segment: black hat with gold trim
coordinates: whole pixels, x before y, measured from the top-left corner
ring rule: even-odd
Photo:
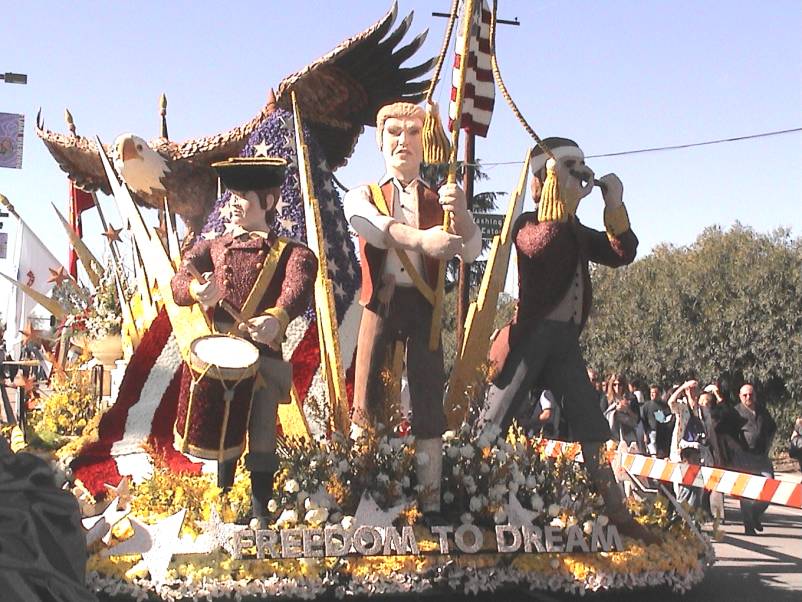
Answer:
[[[227,189],[238,191],[262,190],[281,186],[284,180],[287,164],[285,159],[278,157],[236,157],[212,164],[220,179]]]

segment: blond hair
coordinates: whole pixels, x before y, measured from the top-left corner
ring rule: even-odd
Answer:
[[[376,136],[379,149],[382,149],[382,140],[385,121],[389,118],[408,118],[419,119],[422,124],[425,118],[425,113],[424,109],[415,104],[407,102],[397,102],[382,106],[378,112],[376,119]]]

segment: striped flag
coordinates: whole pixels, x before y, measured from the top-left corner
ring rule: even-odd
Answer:
[[[491,13],[487,2],[483,0],[475,4],[475,15],[472,22],[462,111],[461,128],[474,135],[486,137],[493,111],[495,95],[495,88],[491,65],[490,42],[490,29]],[[451,101],[449,105],[449,129],[452,129],[457,110],[456,104],[457,88],[459,81],[459,70],[462,60],[460,52],[464,45],[461,26],[457,39],[454,66],[452,80]]]
[[[201,463],[173,449],[173,430],[178,398],[182,363],[170,322],[163,310],[150,326],[129,362],[114,404],[101,420],[96,441],[84,447],[72,462],[72,470],[93,495],[102,494],[105,482],[115,486],[123,476],[129,476],[136,484],[151,477],[155,460],[175,471],[197,473],[214,469],[217,463],[206,461]],[[339,340],[349,399],[353,396],[354,357],[362,308],[358,301],[361,275],[339,195],[333,185],[331,172],[318,145],[309,132],[304,132],[309,147],[315,190],[326,227],[324,233],[329,275],[334,287],[334,298],[339,328]],[[311,308],[288,325],[282,353],[293,364],[293,382],[298,396],[307,408],[306,415],[313,434],[325,434],[328,426],[327,385],[321,365],[317,324],[314,312]],[[254,132],[242,152],[242,156],[257,156],[257,147],[269,146],[271,154],[288,159],[289,167],[277,209],[275,232],[281,236],[303,241],[306,237],[305,214],[300,192],[292,113],[278,108]],[[215,206],[202,234],[206,238],[217,236],[224,230],[220,210],[227,202],[229,193],[224,193]]]

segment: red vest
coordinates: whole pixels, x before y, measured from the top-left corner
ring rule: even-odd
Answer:
[[[359,236],[362,278],[362,285],[360,303],[371,310],[375,307],[376,292],[381,284],[381,278],[384,267],[388,249],[380,249],[368,244],[364,238]],[[418,201],[419,229],[423,230],[443,224],[444,213],[440,204],[438,194],[433,190],[419,181],[418,186]],[[436,287],[439,265],[439,260],[422,254],[424,271],[421,275],[432,288]],[[393,182],[389,181],[380,187],[391,216],[394,214],[395,191]]]

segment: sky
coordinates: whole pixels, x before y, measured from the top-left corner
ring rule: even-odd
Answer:
[[[0,190],[57,256],[66,260],[67,240],[49,204],[67,209],[67,179],[33,131],[39,107],[49,129],[65,132],[64,108],[71,110],[80,134],[109,142],[125,131],[150,139],[159,134],[158,97],[167,93],[170,138],[179,141],[220,133],[251,119],[263,106],[268,89],[379,19],[391,5],[387,0],[220,2],[159,2],[142,0],[135,2],[20,2],[0,25],[3,52],[0,70],[27,73],[28,85],[0,84],[0,112],[23,113],[26,118],[23,169],[0,169]],[[762,3],[733,0],[608,1],[500,0],[499,19],[519,19],[521,26],[499,26],[496,52],[504,81],[525,117],[540,135],[574,138],[588,155],[696,142],[802,127],[802,4],[796,0],[774,0]],[[614,171],[624,183],[624,198],[643,257],[658,244],[689,245],[706,226],[730,227],[736,220],[763,233],[783,226],[802,236],[802,132],[690,149],[587,160],[598,176]],[[476,189],[511,192],[517,181],[521,160],[531,142],[499,94],[488,138],[477,140],[476,153],[490,178]],[[450,0],[399,0],[399,19],[414,9],[416,18],[405,40],[428,28],[427,42],[409,64],[421,62],[439,51],[447,20],[431,16],[432,11],[448,12]],[[334,174],[349,187],[381,177],[384,168],[371,128],[367,128],[348,164]],[[603,202],[598,189],[580,205],[579,216],[585,224],[602,229]],[[84,222],[90,246],[102,255],[99,220],[90,214]],[[434,97],[443,104],[449,96],[450,75],[447,69]],[[102,201],[111,222],[117,222],[110,199]],[[0,271],[11,273],[9,261],[0,259]]]

